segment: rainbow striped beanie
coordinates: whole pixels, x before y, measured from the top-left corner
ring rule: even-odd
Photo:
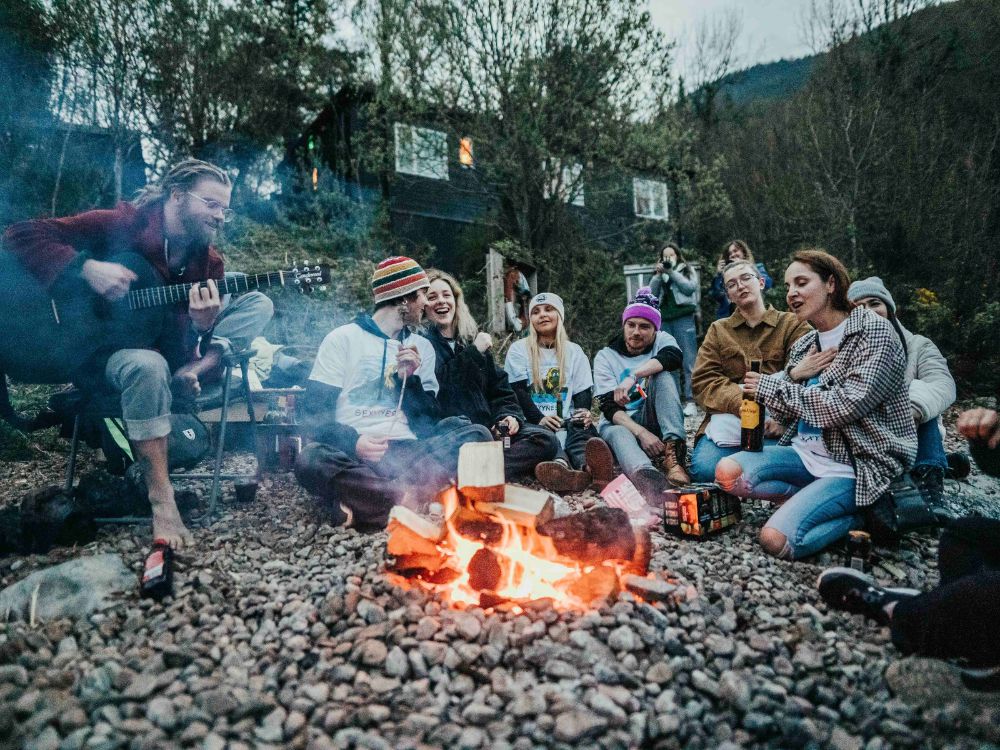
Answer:
[[[372,288],[375,304],[404,296],[412,292],[429,286],[427,274],[417,262],[410,258],[402,256],[386,258],[377,265],[372,278]]]

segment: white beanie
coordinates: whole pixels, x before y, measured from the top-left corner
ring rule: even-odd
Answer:
[[[555,308],[559,314],[561,320],[565,320],[564,305],[562,298],[553,293],[547,292],[537,294],[530,302],[528,310],[528,316],[530,317],[532,310],[537,306],[543,304],[547,304]]]

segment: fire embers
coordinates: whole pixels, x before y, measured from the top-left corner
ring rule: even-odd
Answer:
[[[387,569],[398,576],[398,583],[417,583],[451,603],[489,607],[516,606],[538,599],[551,599],[555,607],[584,608],[596,600],[616,595],[625,587],[648,600],[669,600],[679,588],[674,581],[646,577],[651,553],[649,532],[641,525],[633,525],[624,511],[612,508],[597,508],[555,519],[553,498],[549,493],[503,483],[502,450],[499,443],[463,445],[459,468],[459,486],[448,488],[437,497],[443,511],[443,522],[434,522],[403,507],[393,508],[388,526]]]

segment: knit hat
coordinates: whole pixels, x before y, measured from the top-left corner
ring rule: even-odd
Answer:
[[[873,276],[860,281],[856,281],[850,285],[847,295],[850,301],[855,302],[862,298],[871,297],[875,297],[883,301],[894,316],[896,312],[896,305],[891,295],[880,278],[876,276]]]
[[[430,287],[427,275],[423,268],[413,259],[402,256],[398,256],[385,259],[377,265],[372,277],[372,288],[375,304],[404,296],[420,289]]]
[[[528,315],[530,317],[532,310],[537,306],[543,304],[548,304],[556,309],[561,319],[565,320],[564,303],[561,297],[551,292],[544,292],[538,294],[529,302]]]
[[[659,311],[659,301],[653,294],[649,286],[638,289],[633,299],[622,313],[622,325],[630,318],[643,318],[652,323],[657,330],[661,327],[661,315]]]

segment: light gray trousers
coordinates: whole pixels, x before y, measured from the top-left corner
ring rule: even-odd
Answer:
[[[166,360],[156,351],[144,349],[123,349],[114,353],[107,362],[105,376],[107,383],[121,395],[121,407],[129,439],[143,441],[166,436],[170,431],[170,415],[172,399],[170,387],[171,375]],[[247,292],[235,299],[227,300],[217,319],[212,342],[223,345],[226,351],[240,351],[248,347],[253,339],[260,335],[273,315],[273,302],[261,292]]]

